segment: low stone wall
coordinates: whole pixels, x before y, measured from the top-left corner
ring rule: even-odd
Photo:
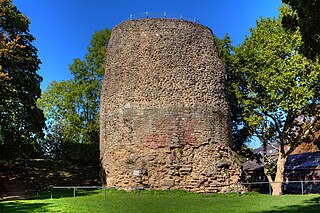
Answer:
[[[198,24],[180,20],[158,19],[141,19],[124,22],[115,27],[112,32],[107,51],[106,71],[101,95],[100,136],[100,143],[101,161],[107,177],[107,184],[111,186],[133,187],[137,185],[162,189],[168,187],[185,189],[197,192],[201,191],[214,192],[228,190],[236,185],[241,174],[241,170],[236,156],[229,147],[230,143],[229,111],[226,99],[225,71],[217,52],[211,30]]]

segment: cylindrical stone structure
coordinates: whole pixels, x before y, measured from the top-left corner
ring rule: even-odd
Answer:
[[[219,58],[212,31],[203,25],[182,20],[154,18],[149,18],[122,22],[113,29],[108,43],[106,61],[106,68],[101,95],[100,130],[100,151],[101,163],[106,175],[106,185],[122,187],[129,189],[137,186],[141,187],[162,189],[167,188],[179,188],[197,192],[219,192],[228,190],[237,184],[241,171],[237,158],[230,148],[230,134],[229,111],[226,95],[226,75],[223,64]]]

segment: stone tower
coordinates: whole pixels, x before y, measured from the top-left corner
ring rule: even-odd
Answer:
[[[101,162],[106,175],[108,186],[118,186],[130,189],[135,186],[148,187],[161,189],[170,187],[184,189],[197,192],[216,192],[225,191],[235,186],[238,182],[241,170],[235,154],[229,149],[230,141],[229,111],[226,99],[225,71],[217,52],[213,35],[210,29],[202,25],[182,20],[154,18],[149,18],[122,22],[113,29],[107,50],[106,70],[103,85],[101,99],[100,132],[100,152]]]

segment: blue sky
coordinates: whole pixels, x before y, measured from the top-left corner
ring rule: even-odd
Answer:
[[[255,21],[261,17],[278,17],[278,8],[281,4],[281,0],[200,0],[196,1],[192,0],[118,0],[116,1],[106,0],[13,0],[13,2],[22,13],[26,14],[31,21],[30,32],[38,39],[33,43],[38,49],[38,55],[42,62],[40,73],[44,79],[41,86],[43,91],[52,80],[61,81],[71,77],[68,69],[68,65],[73,63],[73,58],[82,58],[86,52],[86,48],[89,44],[92,34],[96,31],[107,27],[111,29],[122,21],[128,19],[130,14],[140,13],[145,11],[154,12],[181,13],[184,15],[197,18],[202,24],[210,27],[217,36],[221,37],[228,32],[233,40],[234,45],[240,44],[249,33],[249,28],[255,27]]]
[[[116,1],[106,0],[12,0],[21,12],[25,14],[31,21],[30,29],[31,33],[37,39],[34,43],[38,50],[38,55],[42,62],[41,68],[39,72],[43,79],[41,86],[43,91],[52,80],[59,81],[69,79],[71,76],[68,69],[68,65],[72,64],[74,58],[82,58],[85,54],[93,33],[106,27],[111,29],[122,21],[129,19],[130,14],[134,14],[147,11],[154,12],[180,13],[187,16],[194,17],[204,25],[212,29],[213,33],[221,38],[227,31],[232,38],[234,46],[244,41],[245,35],[249,35],[249,28],[255,27],[256,20],[262,17],[277,17],[279,13],[278,9],[281,4],[281,0],[202,0],[195,1],[193,0],[118,0]]]

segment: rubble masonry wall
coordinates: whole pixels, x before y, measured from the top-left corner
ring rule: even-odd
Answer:
[[[113,29],[107,48],[106,70],[102,90],[100,120],[100,154],[102,165],[106,173],[108,186],[118,186],[130,188],[140,186],[162,189],[170,187],[184,189],[197,192],[205,191],[210,192],[219,192],[229,190],[238,182],[241,170],[236,156],[230,148],[230,129],[228,104],[226,98],[225,71],[216,49],[213,35],[210,29],[202,25],[181,20],[163,19],[141,19],[122,22]]]

